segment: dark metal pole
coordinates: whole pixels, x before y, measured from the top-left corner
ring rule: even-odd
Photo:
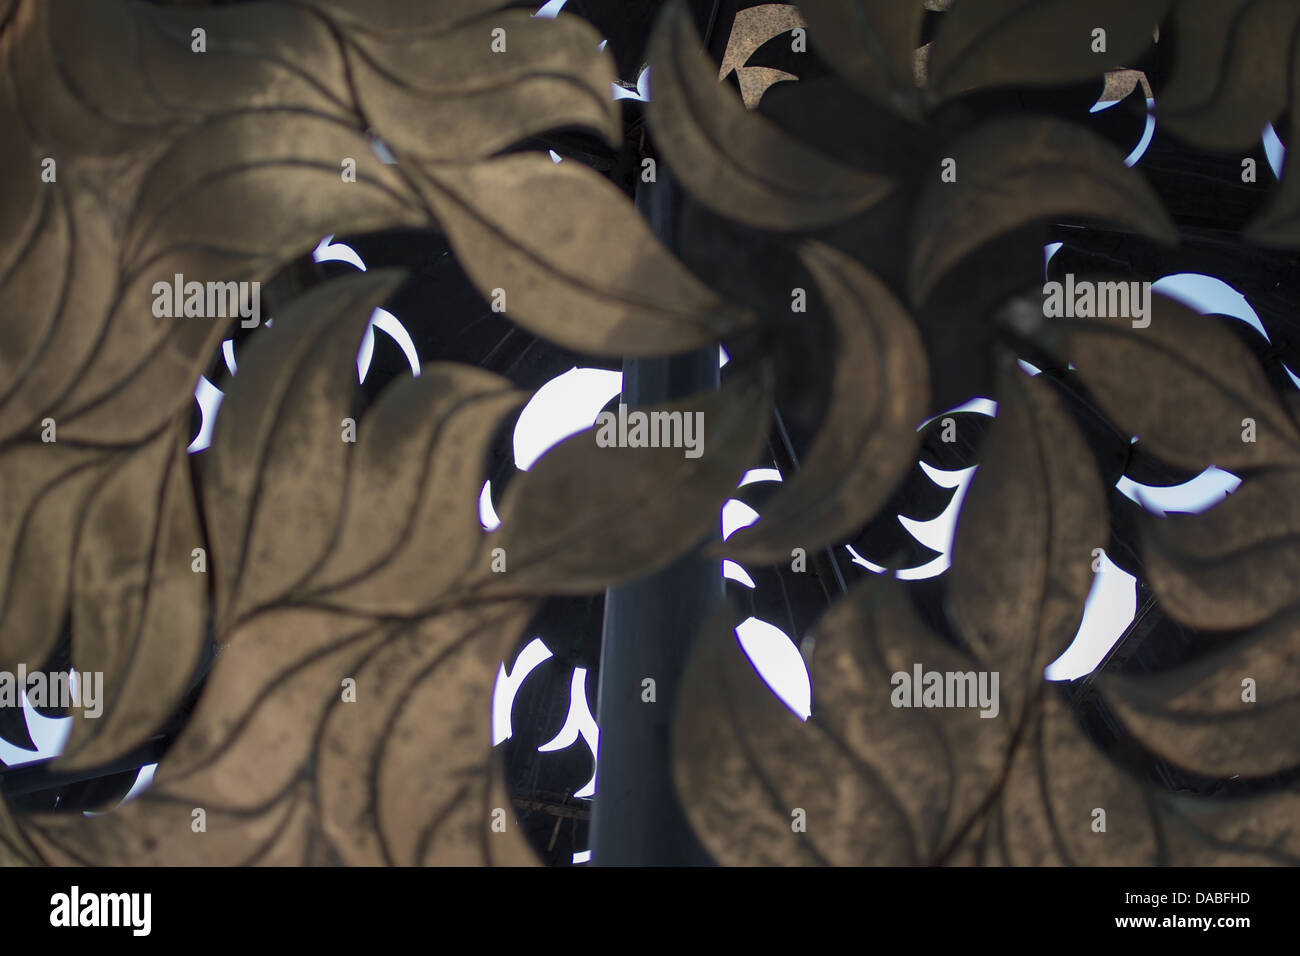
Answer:
[[[694,835],[677,798],[672,778],[671,727],[678,692],[690,646],[700,626],[723,595],[720,562],[694,553],[648,578],[606,591],[598,697],[599,751],[591,827],[592,865],[635,865],[668,866],[712,865],[712,861]],[[719,386],[718,349],[708,348],[683,357],[625,360],[622,399],[628,406],[666,401]],[[662,167],[655,183],[638,183],[637,202],[656,233],[671,249],[675,233],[675,187]],[[654,679],[655,701],[643,700],[643,680]]]

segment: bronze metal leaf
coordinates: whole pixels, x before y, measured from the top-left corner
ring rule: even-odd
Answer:
[[[697,456],[689,458],[684,447],[600,447],[595,429],[581,432],[548,451],[527,473],[517,476],[507,488],[499,510],[502,527],[482,540],[476,579],[466,583],[470,593],[495,597],[589,593],[645,575],[667,565],[703,541],[716,524],[721,505],[757,455],[768,432],[771,393],[770,368],[765,364],[735,372],[720,389],[629,413],[693,416],[703,424]],[[495,573],[490,569],[498,548],[505,559],[504,571]]]
[[[1151,453],[1173,465],[1197,471],[1213,463],[1227,469],[1300,464],[1300,431],[1286,412],[1251,351],[1219,324],[1161,295],[1151,295],[1148,327],[1133,328],[1124,316],[1110,321],[1051,319],[1045,329],[1045,341],[1056,344],[1056,350],[1071,361],[1103,411],[1126,432],[1139,438]],[[1247,417],[1257,423],[1256,441],[1242,441]]]
[[[355,30],[364,30],[377,33],[400,33],[415,31],[431,34],[442,33],[460,24],[506,6],[510,0],[438,0],[437,4],[413,3],[408,0],[301,0],[304,4]]]
[[[804,0],[798,5],[808,20],[810,38],[820,54],[841,75],[863,93],[907,115],[916,116],[920,112],[914,76],[914,52],[920,45],[921,27],[925,6],[915,0]]]
[[[1231,639],[1226,646],[1178,668],[1143,677],[1107,676],[1101,683],[1107,699],[1119,717],[1139,741],[1175,765],[1214,778],[1268,776],[1300,765],[1300,613],[1293,611],[1242,637]],[[1244,681],[1249,677],[1256,682],[1257,700],[1245,701]]]
[[[799,254],[828,301],[838,332],[833,390],[829,410],[799,470],[764,507],[759,523],[740,530],[716,549],[740,562],[771,563],[788,558],[794,546],[811,549],[846,538],[875,514],[913,463],[920,437],[916,429],[929,403],[928,367],[921,339],[907,312],[885,285],[856,261],[824,244],[807,242]]]
[[[402,625],[387,625],[349,614],[291,608],[260,612],[243,624],[223,647],[195,716],[160,765],[154,787],[137,801],[101,818],[33,817],[27,833],[50,862],[152,865],[300,865],[313,862],[377,862],[436,865],[533,862],[532,854],[509,815],[504,833],[492,830],[494,809],[511,814],[490,740],[490,697],[499,662],[533,611],[530,603],[512,602],[456,611]],[[196,832],[191,825],[194,809],[205,811],[208,832]],[[356,680],[356,701],[340,699],[344,679]]]
[[[205,637],[208,608],[208,578],[192,569],[192,550],[203,543],[186,453],[187,434],[173,426],[138,453],[120,458],[117,467],[105,474],[88,499],[73,564],[71,612],[72,654],[78,672],[103,674],[102,712],[89,719],[84,709],[74,712],[73,728],[58,762],[61,769],[79,769],[102,764],[145,742],[168,719],[192,684]]]
[[[518,9],[497,11],[433,36],[417,31],[370,36],[360,32],[349,37],[348,55],[359,107],[376,128],[384,130],[384,141],[401,157],[422,161],[458,160],[471,156],[485,156],[547,130],[571,127],[589,128],[616,146],[622,134],[618,105],[609,94],[616,77],[612,54],[600,49],[600,35],[577,16],[542,20]],[[508,56],[492,52],[492,30],[505,30]]]
[[[750,312],[726,302],[685,268],[663,246],[621,191],[592,169],[570,162],[555,164],[543,154],[518,154],[471,164],[426,166],[425,192],[466,271],[486,298],[503,302],[505,314],[526,329],[563,346],[598,355],[662,355],[704,346],[753,322]]]
[[[649,112],[657,143],[685,188],[700,202],[736,220],[760,228],[779,231],[807,230],[845,220],[877,204],[894,188],[890,179],[842,164],[806,146],[762,116],[750,110],[717,77],[684,4],[674,2],[660,14],[651,47],[654,90]]]
[[[931,53],[929,68],[930,89],[945,98],[983,87],[1035,84],[1064,84],[1098,76],[1135,58],[1153,43],[1153,33],[1171,0],[1091,0],[1085,4],[1072,0],[970,0],[955,4],[944,16]],[[1097,29],[1105,30],[1101,49],[1094,51]]]
[[[1162,86],[1159,104],[1160,122],[1179,135],[1214,150],[1247,150],[1259,137],[1264,125],[1277,117],[1287,105],[1289,82],[1290,50],[1300,14],[1300,7],[1288,2],[1257,2],[1253,0],[1180,0],[1172,6],[1172,21],[1177,40],[1177,53],[1168,81]]]
[[[947,157],[955,161],[956,182],[944,182],[938,162],[924,187],[911,225],[909,287],[913,303],[922,303],[942,277],[961,260],[992,239],[1040,218],[1069,214],[1112,221],[1161,242],[1174,242],[1177,231],[1167,212],[1140,174],[1124,167],[1118,152],[1108,143],[1083,127],[1047,117],[1017,117],[987,121],[950,145]]]
[[[251,609],[281,598],[306,581],[314,567],[324,559],[334,540],[334,523],[343,502],[350,443],[344,440],[345,422],[351,407],[351,389],[338,387],[354,378],[355,351],[370,314],[402,280],[400,272],[374,271],[317,287],[294,301],[249,352],[223,410],[201,478],[211,534],[216,600],[216,631],[220,635]]]
[[[996,781],[1011,736],[1006,716],[983,720],[975,710],[898,708],[891,704],[895,672],[911,673],[915,664],[930,670],[968,671],[979,664],[928,632],[895,581],[873,577],[834,605],[815,630],[813,716],[804,724],[765,687],[721,614],[703,632],[688,668],[675,719],[675,780],[690,820],[712,854],[726,864],[900,865],[933,862],[981,809]],[[805,813],[806,832],[794,829],[798,809]]]
[[[1161,852],[1154,791],[1146,792],[1131,777],[1112,763],[1085,737],[1074,714],[1058,695],[1050,690],[1044,693],[1031,716],[1007,773],[1006,782],[995,805],[990,809],[985,830],[972,829],[971,841],[983,840],[982,860],[987,863],[1020,866],[1090,865],[1094,866],[1153,865],[1170,862]],[[1105,811],[1105,831],[1094,831],[1097,809]]]
[[[1290,468],[1248,474],[1238,490],[1206,513],[1194,515],[1173,514],[1163,519],[1145,516],[1141,524],[1144,567],[1165,611],[1172,617],[1196,628],[1227,629],[1255,626],[1300,600],[1300,473]]]
[[[527,397],[496,374],[450,363],[433,363],[423,366],[420,377],[391,384],[363,418],[343,508],[330,553],[299,592],[302,599],[373,613],[413,615],[430,611],[454,593],[456,583],[471,570],[483,535],[477,513],[469,505],[480,492],[489,443],[501,421]]]
[[[90,494],[116,457],[99,450],[41,442],[24,442],[7,445],[0,454],[0,585],[0,635],[0,669],[13,670],[20,662],[37,667],[50,655],[61,631],[67,607],[70,584],[69,575],[81,513]]]
[[[1043,668],[1062,653],[1076,634],[1092,579],[1093,552],[1108,543],[1105,497],[1089,448],[1058,397],[1043,380],[1025,375],[1005,355],[999,379],[1000,410],[982,454],[984,461],[976,475],[961,516],[954,545],[950,605],[953,619],[985,665],[1002,673],[1003,709],[1018,714],[1041,683]]]
[[[1083,735],[1075,715],[1057,694],[1046,694],[1025,743],[1017,752],[1004,789],[983,836],[985,862],[1021,865],[1173,866],[1300,864],[1300,792],[1293,788],[1271,794],[1220,801],[1173,795],[1145,788],[1117,768]],[[1105,810],[1105,830],[1094,829],[1098,810]]]

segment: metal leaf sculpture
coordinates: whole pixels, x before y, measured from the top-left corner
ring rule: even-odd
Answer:
[[[924,414],[941,412],[913,355],[929,348],[931,383],[962,377],[954,362],[979,361],[964,347],[958,359],[937,346],[972,322],[991,369],[999,409],[959,526],[942,607],[921,615],[905,587],[887,577],[861,583],[826,613],[809,637],[813,708],[805,723],[766,689],[720,613],[701,633],[675,721],[676,785],[696,831],[719,862],[739,864],[1300,864],[1296,734],[1296,576],[1297,422],[1246,346],[1212,321],[1156,295],[1147,317],[1127,308],[1106,318],[1050,319],[1028,270],[981,290],[976,273],[1020,244],[1035,249],[1033,223],[1072,216],[1106,220],[1163,244],[1179,234],[1152,188],[1093,132],[1048,115],[971,119],[960,98],[998,87],[1061,86],[1132,63],[1149,45],[1168,3],[959,3],[942,17],[923,78],[905,68],[920,40],[920,4],[805,3],[811,44],[856,92],[908,118],[895,129],[914,168],[896,160],[898,147],[819,128],[816,97],[836,87],[783,84],[767,117],[744,112],[734,95],[691,68],[700,42],[680,5],[662,16],[653,55],[664,96],[650,110],[664,153],[683,166],[682,185],[714,213],[800,250],[806,268],[786,270],[793,291],[814,276],[834,325],[833,388],[799,470],[718,553],[739,560],[781,562],[794,551],[841,542],[876,514],[909,469]],[[1177,796],[1144,783],[1120,748],[1101,743],[1042,672],[1074,640],[1108,531],[1106,495],[1089,439],[1063,400],[1064,385],[1162,462],[1195,472],[1214,464],[1245,474],[1241,492],[1207,515],[1139,519],[1151,583],[1171,616],[1199,628],[1252,629],[1223,638],[1222,648],[1149,678],[1103,674],[1095,686],[1138,748],[1209,779],[1283,780],[1271,793],[1225,802]],[[1284,5],[1231,4],[1214,15],[1251,28],[1233,32],[1196,21],[1169,85],[1178,131],[1217,148],[1258,132],[1284,105],[1284,47],[1294,12]],[[887,171],[893,195],[866,202],[791,202],[792,196],[851,182],[848,156],[861,171]],[[974,707],[975,682],[963,702],[921,700],[923,673],[998,680],[986,709]],[[778,174],[763,174],[763,151],[730,152],[750,140],[785,158]],[[1027,353],[1055,374],[1029,378],[1014,361]],[[736,168],[755,169],[755,196],[737,194]],[[1173,4],[1176,24],[1193,23],[1201,3]],[[880,253],[890,233],[909,237],[904,255]],[[700,134],[721,127],[738,131],[723,144]],[[1242,691],[1266,680],[1267,704]],[[1216,118],[1250,101],[1226,130]],[[779,337],[789,318],[760,317]],[[911,307],[925,340],[905,331]],[[1197,73],[1211,59],[1220,73]]]
[[[549,128],[580,127],[617,141],[612,61],[583,20],[539,21],[496,0],[434,5],[348,0],[178,9],[119,1],[49,4],[19,1],[0,12],[5,240],[0,249],[0,501],[0,667],[42,666],[69,620],[77,667],[106,675],[104,720],[78,719],[59,767],[92,767],[131,751],[160,727],[190,690],[209,626],[219,650],[200,708],[164,760],[150,796],[108,817],[3,818],[0,847],[7,862],[95,863],[522,862],[532,858],[521,836],[491,832],[493,808],[508,807],[487,724],[497,665],[526,622],[545,575],[496,582],[473,508],[489,436],[524,396],[487,372],[441,364],[390,390],[360,423],[360,441],[340,440],[360,331],[401,277],[375,272],[274,306],[275,328],[259,331],[228,396],[212,449],[193,478],[184,440],[195,381],[230,322],[157,318],[155,281],[181,275],[217,282],[266,282],[342,223],[358,232],[406,225],[445,230],[486,295],[502,285],[523,325],[598,350],[664,354],[709,342],[747,320],[670,259],[623,197],[598,175],[527,155],[490,160],[491,154]],[[568,467],[539,472],[543,497],[563,492],[568,510],[509,515],[533,534],[509,545],[523,559],[531,547],[568,549],[565,567],[588,588],[651,570],[696,544],[699,525],[662,522],[660,534],[607,565],[608,551],[556,537],[584,503],[581,454]],[[696,511],[715,512],[764,433],[762,373],[724,395],[733,419],[699,461],[601,455],[613,468],[690,485]],[[204,841],[190,822],[201,808],[221,837]],[[568,224],[581,214],[605,230],[577,233]],[[340,703],[344,680],[368,706]],[[383,163],[371,139],[376,135],[399,162]],[[588,521],[628,505],[606,500]]]
[[[1179,135],[1206,149],[1239,149],[1294,102],[1286,55],[1299,24],[1290,4],[1188,0],[984,0],[817,0],[737,21],[753,33],[714,63],[682,0],[662,5],[650,43],[652,144],[684,190],[683,227],[669,249],[610,177],[538,151],[536,137],[574,128],[620,148],[626,131],[610,84],[639,63],[655,1],[636,3],[610,40],[577,16],[535,17],[500,0],[307,0],[183,6],[112,0],[0,0],[0,671],[44,666],[68,638],[74,663],[105,675],[104,719],[77,718],[59,768],[94,769],[149,741],[191,693],[205,648],[216,647],[201,695],[144,796],[103,816],[15,812],[0,798],[0,864],[524,864],[535,858],[516,826],[489,727],[497,669],[547,595],[583,594],[639,579],[703,548],[736,560],[776,562],[872,528],[900,501],[934,512],[952,497],[913,494],[919,461],[966,460],[919,425],[973,393],[998,397],[938,604],[925,609],[886,575],[851,589],[812,632],[813,714],[802,722],[765,689],[719,613],[698,639],[675,720],[675,782],[691,823],[719,862],[750,864],[1300,863],[1297,527],[1300,522],[1300,402],[1281,398],[1250,349],[1210,320],[1158,296],[1149,314],[1049,320],[1038,297],[1045,222],[1097,220],[1157,245],[1180,237],[1156,190],[1101,135],[1057,115],[1004,115],[988,103],[1132,73],[1171,18],[1180,39],[1161,114]],[[674,448],[598,448],[591,428],[567,439],[506,487],[499,530],[484,532],[473,510],[490,445],[528,394],[483,368],[433,361],[360,408],[353,387],[358,340],[404,275],[379,269],[291,295],[267,292],[275,325],[252,332],[207,453],[186,455],[190,397],[232,317],[159,317],[156,286],[187,276],[213,283],[267,283],[342,225],[354,233],[409,227],[443,232],[473,285],[526,332],[592,356],[663,356],[726,343],[734,358],[722,387],[656,409],[704,413],[710,437],[695,459]],[[1099,435],[1139,438],[1151,470],[1233,467],[1243,489],[1207,515],[1136,519],[1147,577],[1171,619],[1223,631],[1221,646],[1153,677],[1100,674],[1095,691],[1126,729],[1128,750],[1099,738],[1042,672],[1073,639],[1115,518]],[[713,544],[719,508],[763,448],[773,401],[810,433],[806,455],[748,529]],[[1209,800],[1151,788],[1132,767],[1135,749],[1207,778],[1275,782],[1247,799]],[[774,37],[805,26],[827,76],[808,82],[747,59]],[[900,693],[927,671],[1000,681],[982,710]],[[1300,175],[1287,168],[1277,197],[1247,234],[1257,242],[1295,248]],[[597,23],[618,20],[609,3],[583,1]]]

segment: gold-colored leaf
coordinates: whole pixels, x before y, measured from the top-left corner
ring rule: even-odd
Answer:
[[[492,687],[501,661],[533,611],[531,603],[515,602],[454,611],[405,625],[375,625],[353,615],[296,609],[265,611],[248,620],[222,649],[196,713],[160,765],[154,787],[140,799],[104,818],[35,817],[30,831],[41,850],[61,862],[146,864],[273,865],[338,862],[443,865],[532,863],[533,855],[512,815],[490,733]],[[204,809],[208,831],[197,835],[191,825],[194,807]],[[493,829],[498,809],[506,816],[504,833]],[[355,682],[351,701],[342,692],[347,678]]]
[[[955,265],[988,241],[1027,223],[1052,216],[1069,215],[1112,221],[1158,241],[1171,242],[1176,238],[1176,227],[1142,176],[1123,165],[1121,156],[1110,144],[1084,128],[1052,118],[1013,117],[986,122],[953,143],[946,158],[955,161],[956,182],[945,182],[938,162],[925,185],[911,226],[909,288],[914,303],[923,302],[941,278]]]
[[[413,3],[408,0],[301,0],[304,4],[353,29],[382,33],[404,33],[415,31],[432,34],[442,33],[457,25],[480,17],[485,14],[506,6],[509,0],[438,0],[437,4]]]
[[[920,45],[921,24],[926,8],[915,0],[802,0],[799,6],[808,20],[810,37],[819,54],[841,75],[863,93],[907,115],[919,114],[914,79],[914,52]]]
[[[81,516],[89,497],[107,466],[107,458],[74,451],[70,455],[53,443],[11,445],[3,451],[6,468],[5,489],[15,488],[23,494],[14,501],[24,508],[21,517],[5,528],[7,549],[0,553],[0,570],[4,575],[4,603],[0,611],[0,666],[11,671],[19,662],[39,667],[53,651],[67,616],[71,582],[71,568]],[[31,466],[38,462],[34,474],[45,480],[30,484],[18,478],[17,466]]]
[[[982,719],[977,709],[918,709],[894,705],[900,671],[910,679],[914,669],[967,672],[979,665],[932,635],[917,617],[897,581],[872,578],[862,583],[830,610],[815,631],[813,716],[804,724],[765,688],[721,616],[712,621],[692,655],[675,718],[675,780],[689,817],[707,848],[724,864],[788,864],[893,865],[935,862],[981,809],[996,782],[1011,735],[1005,714]],[[795,810],[805,811],[806,833],[794,830]]]
[[[781,231],[807,230],[847,219],[877,204],[894,186],[884,177],[846,166],[805,146],[765,118],[746,108],[730,89],[720,84],[684,4],[673,2],[661,13],[650,48],[654,89],[649,111],[657,142],[677,178],[695,199],[729,217],[759,228]]]
[[[1113,764],[1084,735],[1075,716],[1054,689],[1046,690],[1010,766],[1006,783],[990,813],[993,838],[989,842],[987,862],[1017,866],[1088,865],[1093,866],[1154,865],[1170,861],[1163,858],[1153,792],[1145,793],[1138,783]],[[1104,811],[1104,830],[1095,830],[1098,809]]]
[[[616,76],[612,54],[600,49],[600,35],[581,18],[537,19],[526,10],[504,10],[433,36],[417,31],[376,36],[353,35],[349,61],[360,108],[376,128],[385,130],[384,141],[401,160],[436,161],[489,155],[533,135],[557,128],[584,127],[599,133],[613,147],[619,143],[622,131],[618,104],[609,95]],[[493,52],[493,30],[505,30],[506,53]]]
[[[601,446],[598,429],[581,432],[548,451],[528,472],[517,476],[507,488],[499,510],[501,527],[482,541],[473,593],[495,596],[589,593],[657,571],[702,542],[716,524],[721,506],[766,439],[771,395],[770,371],[765,364],[732,374],[719,390],[648,408],[628,410],[646,415],[645,441],[659,440],[659,447]],[[618,443],[618,420],[611,420],[605,437]],[[504,559],[504,571],[490,570],[496,559]]]
[[[165,431],[140,453],[122,459],[119,467],[107,475],[90,497],[82,523],[73,567],[72,622],[74,670],[103,680],[99,712],[90,717],[85,707],[73,710],[73,729],[58,760],[61,769],[76,770],[108,762],[146,741],[166,721],[192,684],[205,636],[208,601],[207,576],[192,569],[192,550],[204,547],[186,453],[187,435],[174,427]]]
[[[506,795],[498,756],[490,751],[493,686],[502,661],[530,616],[532,605],[518,602],[437,617],[421,625],[421,641],[439,649],[437,656],[418,664],[411,674],[416,679],[385,722],[385,733],[368,735],[361,763],[334,764],[335,779],[359,765],[373,767],[375,804],[372,808],[388,859],[399,865],[516,865],[535,862]],[[492,831],[493,814],[504,818],[505,832]],[[379,691],[386,696],[393,692],[388,683]],[[322,777],[330,771],[322,762]]]
[[[954,545],[949,602],[954,621],[985,665],[1000,672],[1004,709],[1017,714],[1041,683],[1043,668],[1061,654],[1075,636],[1093,578],[1094,551],[1108,542],[1105,496],[1089,448],[1058,397],[1044,380],[1023,374],[1005,355],[999,378],[1000,406],[960,519]]]
[[[156,771],[155,791],[209,810],[244,814],[273,805],[288,793],[316,746],[320,727],[332,706],[341,705],[342,680],[353,675],[370,654],[392,638],[395,628],[362,616],[285,607],[258,612],[224,638],[196,710]]]
[[[955,4],[943,17],[930,59],[930,88],[945,98],[978,88],[1011,85],[1066,84],[1097,76],[1137,58],[1153,41],[1153,33],[1171,0],[1091,0],[1085,4],[1072,0],[970,0]]]
[[[25,837],[17,822],[7,806],[4,799],[0,797],[0,867],[34,866],[43,863]],[[0,19],[4,16],[0,12]]]
[[[1175,765],[1209,777],[1262,777],[1300,766],[1300,660],[1300,613],[1291,612],[1247,635],[1229,640],[1226,646],[1175,669],[1141,677],[1109,676],[1101,683],[1105,697],[1127,729],[1145,746]],[[1254,681],[1255,694],[1246,701],[1246,679]]]
[[[370,314],[402,280],[394,270],[377,270],[317,287],[294,301],[270,330],[263,330],[241,364],[237,385],[226,398],[202,475],[206,511],[223,519],[209,526],[216,577],[216,626],[219,635],[250,609],[282,597],[304,581],[330,549],[343,496],[350,444],[344,440],[344,421],[351,408],[351,389],[338,387],[353,380],[356,348]]]
[[[719,81],[723,81],[734,69],[741,89],[742,100],[748,109],[756,108],[766,90],[778,82],[797,80],[797,75],[773,68],[746,65],[750,56],[767,41],[796,28],[806,26],[799,9],[792,4],[769,3],[737,10],[718,76]]]
[[[1144,568],[1166,614],[1193,627],[1225,630],[1253,626],[1300,601],[1300,500],[1296,500],[1300,476],[1295,470],[1283,469],[1249,474],[1236,492],[1207,512],[1193,516],[1173,514],[1165,518],[1144,517],[1141,525]]]
[[[310,786],[302,781],[279,801],[250,813],[228,813],[169,796],[156,788],[107,815],[89,818],[78,814],[36,814],[24,820],[27,836],[52,866],[196,866],[307,865],[303,815],[310,810]],[[204,810],[203,829],[199,830],[196,810]],[[286,844],[297,838],[299,847]]]
[[[1116,767],[1084,736],[1077,719],[1058,694],[1048,693],[1024,745],[1019,749],[995,811],[989,862],[1017,865],[1173,866],[1300,865],[1300,792],[1294,789],[1244,798],[1211,799],[1174,795],[1145,787]],[[1104,829],[1096,829],[1099,809],[1105,811]]]
[[[764,507],[758,523],[738,531],[719,549],[735,560],[770,564],[788,557],[794,546],[810,549],[848,537],[878,511],[913,463],[920,438],[916,430],[929,401],[928,366],[920,336],[906,311],[883,283],[854,260],[828,246],[810,241],[801,248],[801,257],[826,298],[836,323],[837,337],[834,383],[828,412],[797,474]]]
[[[1182,866],[1281,865],[1300,866],[1300,790],[1293,785],[1289,789],[1244,799],[1209,801],[1183,797],[1166,798],[1164,802],[1163,831],[1170,861]]]
[[[572,162],[554,163],[541,153],[513,155],[472,164],[427,166],[426,195],[445,229],[461,264],[485,297],[503,303],[505,315],[524,328],[559,345],[598,355],[659,355],[702,347],[752,322],[752,314],[723,300],[670,255],[619,189],[591,169]]]
[[[432,363],[421,368],[421,376],[390,385],[362,420],[339,528],[328,557],[301,592],[310,599],[377,614],[415,614],[430,611],[471,565],[483,535],[474,503],[481,487],[488,447],[500,422],[526,398],[506,380],[489,372],[450,363]]]
[[[1300,13],[1300,6],[1287,2],[1245,0],[1180,0],[1172,6],[1172,20],[1176,38],[1176,56],[1167,82],[1162,87],[1159,105],[1160,123],[1167,129],[1206,148],[1216,150],[1245,150],[1256,143],[1265,124],[1277,118],[1286,106],[1289,82],[1290,50]]]
[[[1252,352],[1221,325],[1165,297],[1152,294],[1147,327],[1135,328],[1123,317],[1113,321],[1049,319],[1045,339],[1077,366],[1077,372],[1105,413],[1125,431],[1138,437],[1153,455],[1177,467],[1199,470],[1213,463],[1228,469],[1300,464],[1300,431],[1284,410]],[[1255,441],[1242,441],[1247,418],[1256,422]]]

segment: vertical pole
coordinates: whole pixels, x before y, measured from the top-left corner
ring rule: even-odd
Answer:
[[[601,866],[637,865],[668,866],[711,865],[712,861],[695,836],[678,801],[672,778],[671,725],[691,641],[723,594],[720,562],[695,553],[640,581],[607,590],[598,691],[599,752],[597,756],[597,786],[591,824],[591,864]],[[718,348],[710,347],[685,356],[624,360],[622,401],[630,406],[667,401],[719,386]],[[666,169],[659,167],[657,183],[639,183],[635,199],[657,235],[672,249],[675,235],[675,188]],[[643,681],[648,677],[655,681],[655,702],[643,701]]]

